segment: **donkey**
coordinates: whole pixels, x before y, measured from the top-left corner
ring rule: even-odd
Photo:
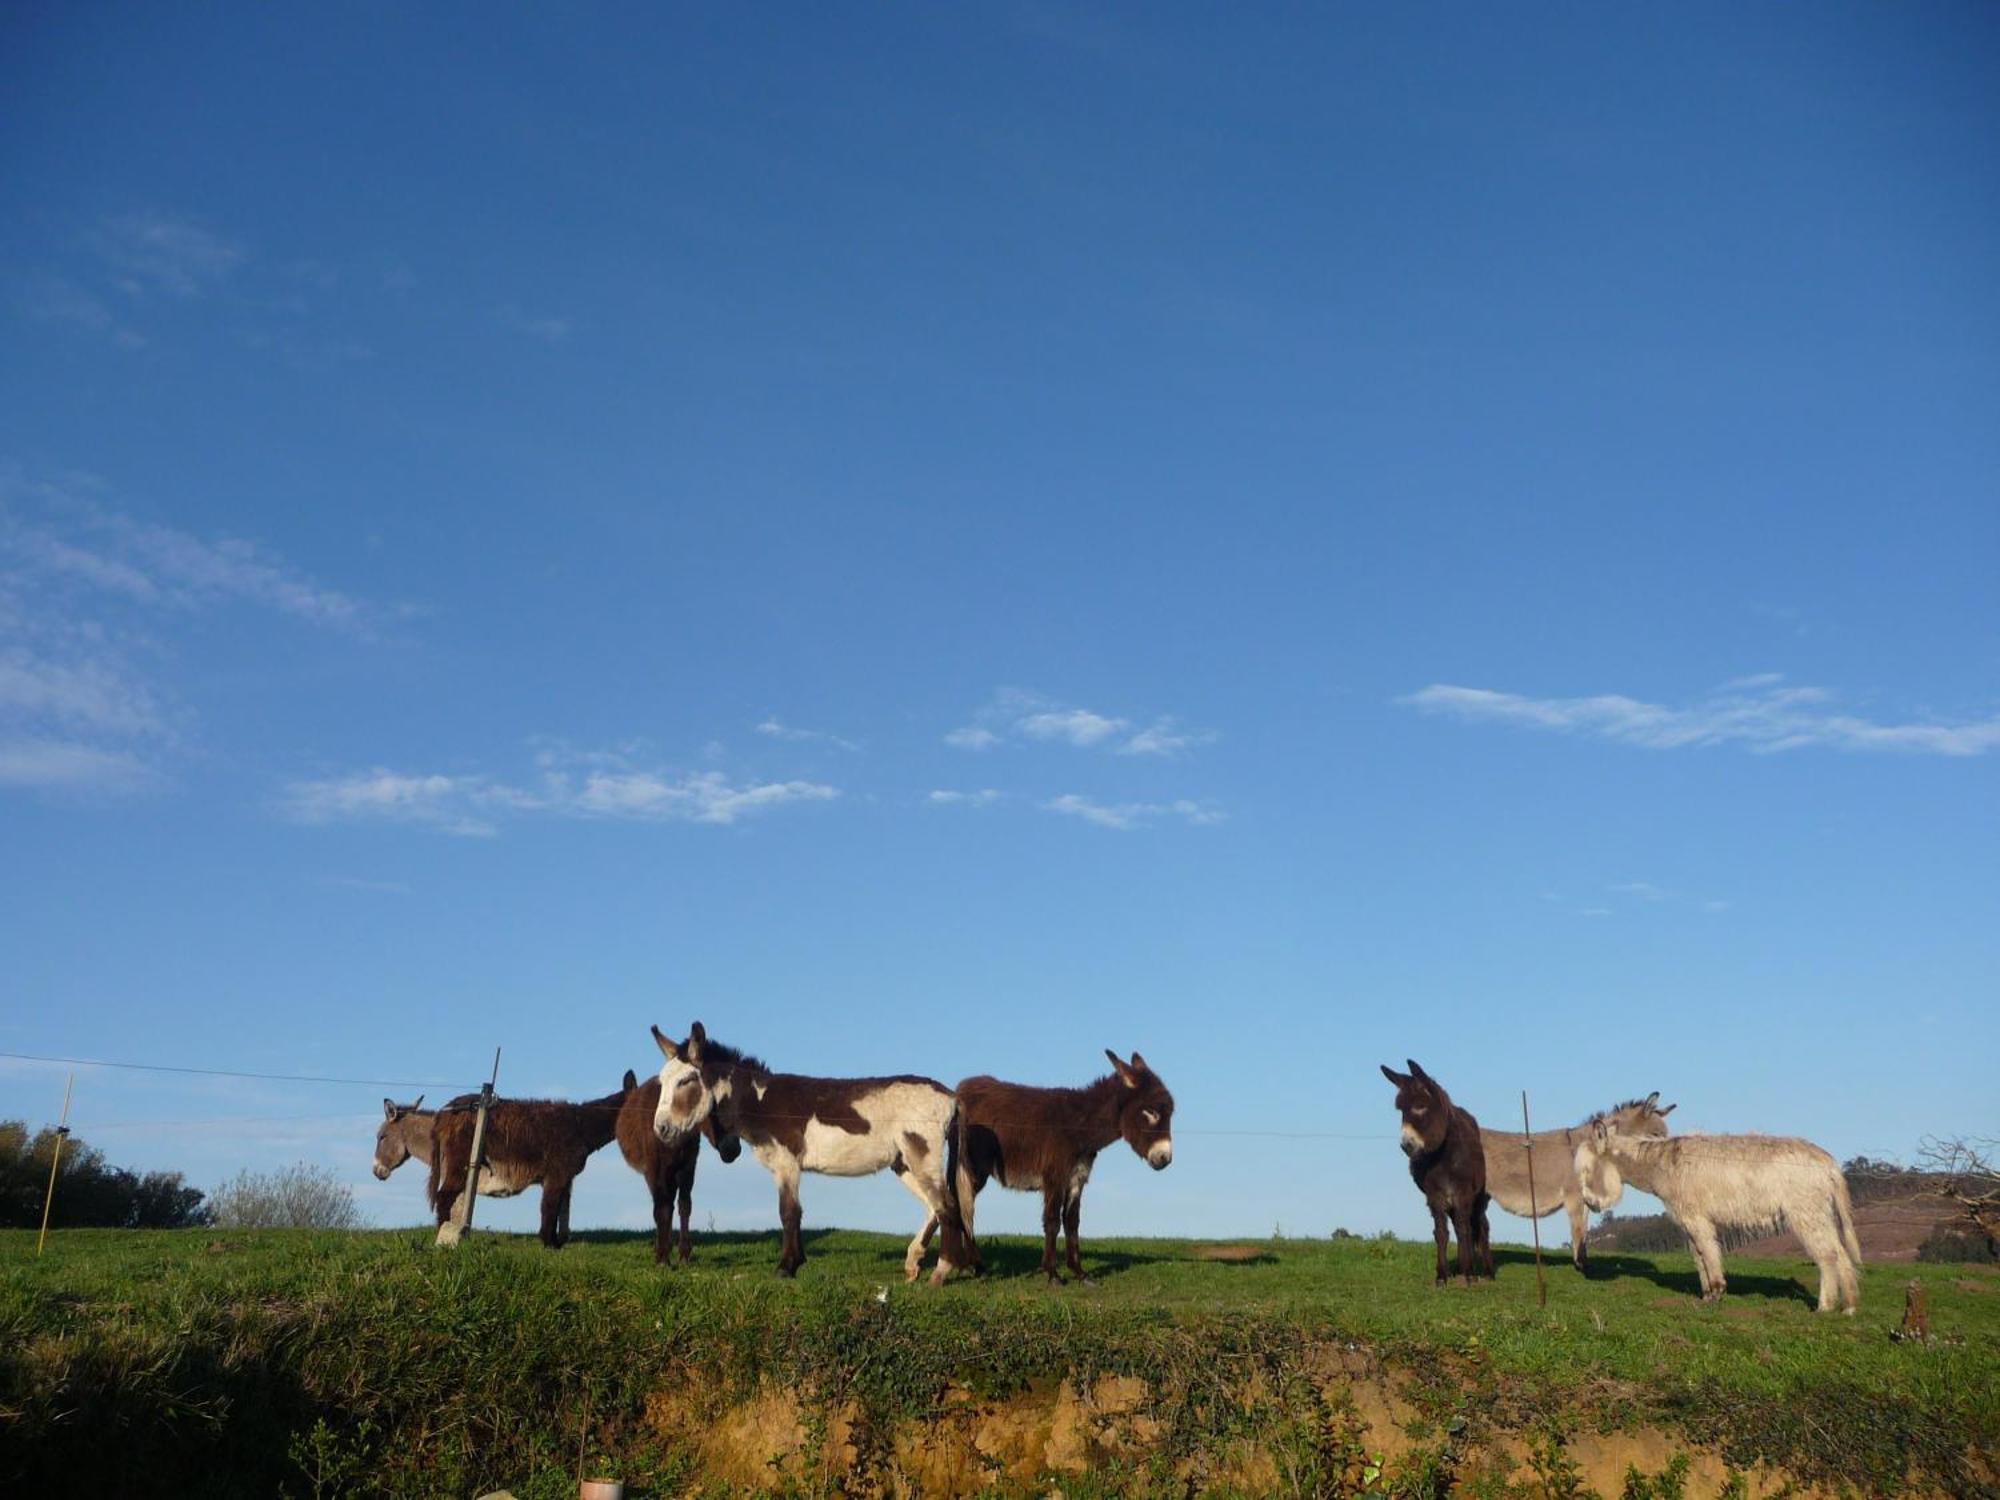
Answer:
[[[1114,1072],[1083,1088],[1046,1088],[1004,1082],[982,1074],[959,1083],[954,1183],[966,1258],[975,1272],[984,1268],[973,1231],[975,1197],[990,1178],[1011,1189],[1042,1192],[1044,1241],[1042,1271],[1060,1285],[1055,1249],[1058,1223],[1065,1234],[1067,1270],[1087,1284],[1078,1249],[1079,1202],[1099,1151],[1121,1137],[1156,1171],[1172,1162],[1171,1122],[1174,1106],[1173,1096],[1136,1051],[1128,1063],[1106,1048]]]
[[[1664,1140],[1629,1134],[1608,1118],[1600,1118],[1583,1134],[1573,1157],[1585,1200],[1594,1209],[1615,1200],[1624,1182],[1657,1197],[1686,1235],[1696,1262],[1703,1301],[1720,1301],[1726,1286],[1717,1228],[1738,1227],[1764,1231],[1786,1226],[1796,1235],[1819,1269],[1818,1312],[1829,1312],[1840,1302],[1851,1316],[1858,1306],[1861,1255],[1847,1184],[1830,1154],[1804,1139],[1745,1134],[1688,1135]]]
[[[561,1249],[569,1236],[569,1207],[574,1178],[582,1172],[589,1156],[612,1140],[625,1095],[621,1092],[581,1103],[551,1100],[495,1099],[489,1108],[479,1192],[505,1198],[538,1184],[542,1188],[539,1239],[549,1249]],[[438,1224],[437,1245],[456,1245],[463,1236],[470,1206],[464,1192],[479,1095],[470,1093],[454,1099],[438,1112],[434,1122],[435,1144],[428,1187]]]
[[[1589,1209],[1584,1203],[1574,1161],[1577,1138],[1598,1117],[1614,1120],[1621,1131],[1634,1136],[1663,1137],[1669,1133],[1664,1119],[1676,1106],[1659,1107],[1657,1090],[1642,1100],[1627,1101],[1575,1127],[1526,1134],[1482,1130],[1487,1189],[1493,1201],[1506,1211],[1529,1219],[1550,1215],[1560,1208],[1567,1211],[1573,1262],[1579,1271],[1588,1274],[1587,1231]],[[1614,1194],[1604,1207],[1617,1202]]]
[[[1471,1286],[1475,1251],[1489,1279],[1495,1275],[1489,1237],[1485,1158],[1478,1123],[1469,1112],[1453,1104],[1443,1087],[1413,1060],[1407,1060],[1409,1074],[1398,1074],[1383,1064],[1380,1071],[1397,1088],[1396,1105],[1402,1116],[1401,1143],[1414,1181],[1423,1193],[1433,1218],[1436,1253],[1436,1286],[1445,1286],[1447,1279],[1448,1218],[1458,1240],[1458,1271]]]
[[[957,1110],[953,1094],[936,1080],[914,1076],[831,1079],[773,1072],[759,1060],[709,1039],[698,1020],[684,1044],[651,1029],[664,1058],[654,1127],[663,1143],[672,1147],[713,1116],[722,1132],[743,1139],[777,1182],[783,1238],[778,1274],[791,1277],[806,1260],[800,1237],[799,1177],[807,1171],[839,1176],[866,1176],[886,1168],[926,1207],[926,1221],[907,1247],[905,1280],[916,1280],[931,1234],[943,1230],[932,1284],[942,1284],[962,1258],[957,1208],[948,1173],[948,1155]]]
[[[685,1265],[691,1258],[690,1212],[701,1135],[689,1134],[672,1146],[663,1141],[653,1128],[661,1090],[656,1076],[640,1084],[630,1069],[623,1080],[623,1101],[616,1118],[616,1140],[627,1163],[645,1179],[651,1193],[656,1231],[654,1257],[657,1264],[670,1264],[673,1241],[673,1211],[677,1197],[679,1213],[679,1259]],[[725,1163],[736,1161],[742,1146],[736,1137],[719,1133],[712,1113],[700,1130]]]

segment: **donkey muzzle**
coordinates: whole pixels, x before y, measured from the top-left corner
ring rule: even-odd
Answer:
[[[1173,1156],[1173,1148],[1170,1140],[1163,1140],[1154,1144],[1148,1149],[1145,1159],[1154,1170],[1162,1170],[1171,1163]]]

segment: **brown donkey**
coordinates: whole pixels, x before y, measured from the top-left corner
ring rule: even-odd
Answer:
[[[1447,1283],[1448,1220],[1458,1239],[1458,1271],[1471,1285],[1475,1251],[1481,1260],[1486,1277],[1495,1275],[1488,1236],[1486,1170],[1479,1125],[1469,1112],[1453,1104],[1444,1089],[1413,1060],[1408,1060],[1409,1074],[1398,1074],[1383,1064],[1380,1071],[1397,1088],[1396,1105],[1402,1116],[1401,1146],[1409,1160],[1410,1174],[1424,1195],[1433,1217],[1437,1286]]]
[[[542,1190],[539,1238],[546,1247],[559,1250],[568,1238],[571,1189],[591,1154],[612,1141],[625,1096],[623,1091],[582,1103],[548,1100],[495,1099],[489,1110],[479,1188],[481,1194],[507,1198],[539,1183]],[[464,1192],[479,1095],[461,1095],[439,1110],[434,1121],[435,1144],[428,1187],[438,1224],[437,1245],[456,1245],[464,1233],[469,1203]]]
[[[704,1134],[725,1163],[736,1161],[742,1147],[736,1137],[719,1132],[711,1115],[698,1135],[690,1134],[668,1146],[653,1128],[659,1101],[658,1077],[649,1077],[642,1085],[630,1069],[625,1073],[623,1101],[616,1118],[616,1140],[627,1163],[645,1179],[651,1193],[656,1231],[654,1256],[657,1264],[670,1264],[673,1241],[673,1213],[677,1198],[679,1214],[679,1258],[683,1265],[691,1259],[690,1210],[701,1138]]]
[[[973,1231],[975,1196],[990,1178],[1011,1189],[1043,1192],[1043,1272],[1059,1284],[1055,1247],[1058,1224],[1065,1235],[1067,1269],[1085,1283],[1077,1241],[1081,1196],[1099,1151],[1121,1137],[1157,1171],[1172,1161],[1171,1123],[1174,1106],[1173,1096],[1136,1051],[1128,1064],[1107,1048],[1114,1072],[1083,1088],[1050,1088],[1008,1083],[984,1075],[965,1079],[958,1085],[955,1186],[967,1257],[973,1269],[983,1269]]]

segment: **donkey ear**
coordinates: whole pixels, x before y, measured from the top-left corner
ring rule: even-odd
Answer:
[[[1657,1115],[1663,1118],[1677,1108],[1677,1103],[1655,1108]]]
[[[699,1063],[707,1037],[702,1023],[697,1020],[692,1025],[690,1039],[686,1050],[687,1060]]]
[[[629,1069],[624,1072],[622,1083],[622,1091],[629,1093],[637,1088],[637,1079],[634,1071]]]
[[[1397,1073],[1386,1065],[1380,1065],[1380,1069],[1383,1074],[1392,1084],[1399,1088],[1410,1081],[1409,1076]]]
[[[1113,1051],[1107,1048],[1105,1054],[1111,1063],[1117,1075],[1128,1088],[1137,1088],[1137,1080],[1131,1067]]]
[[[680,1047],[661,1032],[655,1023],[651,1028],[652,1035],[663,1055],[670,1061],[680,1061]]]
[[[1151,1071],[1141,1054],[1135,1050],[1131,1056],[1131,1065],[1134,1070],[1142,1073]]]
[[[414,1112],[420,1108],[424,1096],[420,1094],[413,1103],[409,1106],[409,1111]]]
[[[1659,1098],[1659,1091],[1652,1091],[1642,1102],[1646,1109],[1657,1111],[1657,1102]]]
[[[393,1121],[397,1116],[397,1106],[393,1100],[385,1097],[383,1101],[386,1120]]]
[[[1415,1079],[1426,1081],[1433,1081],[1414,1059],[1406,1059],[1407,1066],[1410,1070],[1410,1076]]]

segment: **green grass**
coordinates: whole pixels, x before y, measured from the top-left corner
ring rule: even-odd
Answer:
[[[937,1290],[902,1285],[900,1239],[843,1231],[809,1234],[809,1262],[796,1283],[774,1277],[775,1236],[702,1237],[690,1271],[655,1269],[648,1236],[586,1234],[555,1255],[522,1238],[481,1234],[456,1254],[432,1251],[427,1233],[68,1231],[37,1261],[31,1232],[0,1232],[0,1488],[100,1482],[116,1493],[310,1494],[471,1494],[506,1484],[524,1496],[572,1494],[578,1439],[650,1493],[681,1493],[695,1478],[688,1451],[641,1419],[647,1395],[693,1388],[719,1404],[771,1383],[857,1408],[876,1432],[932,1413],[948,1383],[995,1395],[1116,1371],[1149,1382],[1169,1458],[1253,1435],[1272,1445],[1307,1442],[1328,1471],[1340,1469],[1339,1414],[1302,1374],[1316,1347],[1361,1345],[1394,1371],[1437,1465],[1478,1434],[1667,1426],[1745,1466],[1758,1459],[1863,1493],[1892,1493],[1913,1477],[1929,1490],[1991,1494],[1969,1452],[1993,1453],[2000,1430],[2000,1276],[1934,1265],[1868,1268],[1860,1317],[1818,1317],[1810,1309],[1811,1266],[1732,1259],[1728,1300],[1700,1306],[1687,1256],[1606,1256],[1589,1282],[1552,1260],[1543,1310],[1525,1253],[1505,1249],[1498,1283],[1432,1288],[1429,1245],[1371,1240],[1264,1240],[1247,1263],[1204,1261],[1178,1240],[1087,1240],[1095,1286],[1050,1288],[1035,1271],[1040,1244],[996,1237],[985,1246],[992,1274]],[[1891,1341],[1911,1276],[1927,1283],[1934,1340],[1926,1346]],[[1559,1474],[1534,1493],[1563,1493]]]

